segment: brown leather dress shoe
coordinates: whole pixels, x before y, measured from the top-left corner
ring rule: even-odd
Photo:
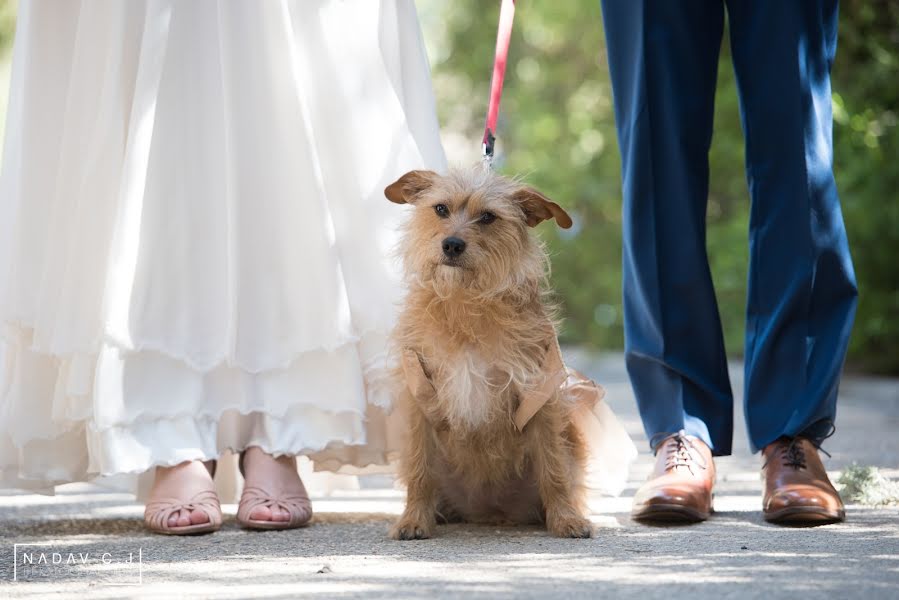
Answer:
[[[783,524],[820,524],[845,520],[845,509],[838,493],[830,482],[815,445],[808,439],[801,437],[794,438],[782,438],[766,446],[762,452],[765,461],[763,466],[764,484],[763,510],[765,521]]]
[[[703,441],[682,431],[668,437],[657,447],[655,468],[646,483],[641,486],[634,497],[632,516],[635,520],[672,522],[699,522],[707,519],[712,511],[712,492],[716,472],[710,449]]]

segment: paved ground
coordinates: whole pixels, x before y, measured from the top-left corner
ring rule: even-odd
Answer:
[[[310,528],[288,532],[252,533],[239,530],[232,519],[237,507],[226,505],[227,519],[223,530],[211,536],[184,538],[145,534],[140,521],[142,510],[129,495],[105,492],[88,485],[64,486],[55,497],[0,492],[0,597],[82,596],[86,598],[153,597],[244,598],[292,598],[315,594],[330,598],[475,598],[501,596],[532,598],[666,598],[685,594],[722,598],[795,597],[805,592],[836,598],[899,598],[899,510],[850,506],[847,523],[815,528],[784,528],[767,525],[760,517],[758,457],[748,454],[743,426],[737,426],[735,456],[719,460],[718,513],[707,523],[683,527],[646,527],[628,520],[629,497],[651,466],[645,453],[632,473],[632,484],[621,499],[596,498],[592,505],[598,532],[593,540],[557,540],[534,528],[502,529],[465,526],[440,527],[437,539],[400,543],[386,539],[387,524],[402,508],[402,495],[377,478],[366,479],[362,490],[341,492],[315,501],[316,521]],[[826,446],[834,456],[826,462],[833,474],[854,462],[883,467],[890,476],[899,479],[899,381],[849,378],[843,384],[837,433]],[[619,355],[596,360],[571,352],[567,359],[605,384],[611,404],[645,452],[645,443]],[[42,553],[51,564],[21,568],[22,551],[39,561]],[[66,564],[70,555],[80,563],[79,553],[90,553],[87,564]],[[736,364],[731,377],[738,390],[743,380]],[[107,553],[108,565],[93,558]],[[55,551],[63,564],[53,566]]]

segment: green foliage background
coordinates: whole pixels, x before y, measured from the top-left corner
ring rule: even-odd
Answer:
[[[579,226],[573,235],[541,228],[553,252],[553,282],[565,309],[564,341],[609,349],[623,346],[620,270],[621,258],[621,212],[620,167],[599,0],[569,0],[565,2],[518,2],[499,127],[501,171],[521,175],[578,216]],[[899,127],[899,2],[841,1],[839,43],[833,74],[835,169],[860,289],[860,299],[849,359],[851,368],[899,374],[899,211]],[[742,355],[748,258],[748,197],[736,87],[726,31],[721,52],[715,115],[715,135],[710,155],[711,181],[708,209],[708,248],[729,354]],[[435,0],[417,3],[425,24],[441,121],[444,131],[464,132],[465,148],[457,154],[448,142],[449,154],[466,163],[477,158],[491,71],[499,2],[446,2]]]
[[[499,125],[501,170],[511,174],[521,174],[576,215],[578,224],[572,233],[541,229],[553,252],[553,282],[565,310],[564,340],[610,350],[623,345],[620,272],[621,256],[621,213],[620,170],[599,0],[531,1],[519,1]],[[852,368],[899,375],[899,201],[899,1],[842,0],[839,42],[833,78],[835,169],[861,294],[849,359]],[[477,160],[489,83],[499,1],[417,0],[431,59],[442,127],[449,155],[461,163]],[[712,176],[708,209],[708,249],[729,353],[741,355],[748,257],[747,238],[749,197],[744,175],[743,144],[735,82],[725,33],[720,62],[713,145],[710,158]],[[0,0],[0,50],[6,70],[15,23],[16,2]]]

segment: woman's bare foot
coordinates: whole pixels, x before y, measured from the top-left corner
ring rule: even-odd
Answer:
[[[244,451],[241,466],[245,481],[243,494],[238,512],[238,520],[246,526],[258,526],[270,523],[272,528],[296,527],[305,524],[311,518],[312,512],[307,493],[297,470],[296,456],[283,456],[275,457],[266,453],[258,446],[251,446]]]
[[[170,467],[156,466],[155,478],[147,505],[175,502],[186,506],[174,511],[165,519],[165,524],[169,527],[185,527],[210,523],[210,515],[200,507],[193,507],[192,502],[198,495],[210,492],[214,493],[214,486],[212,477],[207,467],[201,460],[186,461]]]

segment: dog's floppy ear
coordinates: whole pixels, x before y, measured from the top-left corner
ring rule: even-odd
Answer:
[[[385,188],[384,192],[387,199],[395,203],[402,204],[414,204],[417,195],[430,187],[437,176],[435,172],[427,170],[414,170],[405,174],[396,181]]]
[[[525,187],[515,193],[514,197],[524,212],[528,226],[534,227],[543,221],[554,218],[560,227],[567,229],[572,226],[572,219],[560,206],[546,197],[535,189],[530,187]]]

